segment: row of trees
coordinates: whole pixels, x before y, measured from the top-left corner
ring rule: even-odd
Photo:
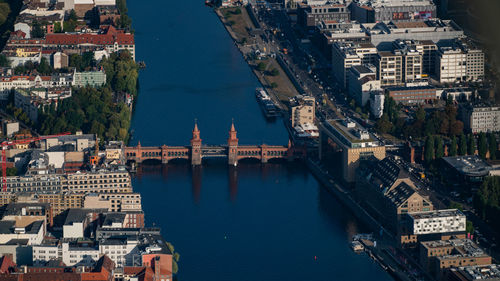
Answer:
[[[496,176],[486,177],[483,182],[481,187],[474,197],[473,204],[479,216],[483,219],[489,221],[489,225],[498,232],[500,232],[500,177]]]
[[[444,110],[436,110],[431,113],[427,113],[423,107],[419,107],[415,113],[415,118],[410,121],[404,118],[399,118],[399,113],[401,109],[391,97],[386,96],[384,106],[384,112],[381,118],[377,121],[376,126],[377,130],[381,133],[390,133],[397,136],[401,136],[403,139],[416,138],[421,138],[428,135],[456,136],[463,132],[464,125],[461,121],[457,120],[457,108],[452,104],[447,104]]]
[[[0,54],[0,67],[9,67],[10,65],[10,63],[6,56],[4,54]]]
[[[120,14],[120,17],[117,23],[117,26],[121,28],[129,29],[131,28],[131,24],[132,22],[129,16],[127,15],[128,11],[126,4],[126,0],[117,0],[116,3],[118,9]]]
[[[496,136],[496,134],[492,133],[486,134],[481,132],[476,141],[476,139],[472,133],[467,136],[462,133],[458,138],[454,135],[452,136],[448,145],[448,156],[467,155],[474,155],[477,149],[478,154],[481,158],[486,159],[489,151],[489,158],[496,161],[496,155],[498,146]],[[427,164],[430,164],[433,160],[441,158],[445,156],[443,136],[437,135],[428,135],[425,142],[424,151],[424,159]]]

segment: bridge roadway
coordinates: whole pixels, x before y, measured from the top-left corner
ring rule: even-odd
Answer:
[[[162,164],[166,164],[170,161],[176,159],[185,159],[191,162],[192,165],[201,165],[203,158],[226,158],[229,165],[236,166],[239,160],[249,158],[257,159],[266,164],[271,159],[288,159],[286,160],[303,159],[306,155],[306,149],[302,147],[295,147],[290,143],[286,146],[254,145],[238,145],[237,133],[232,123],[227,144],[211,146],[212,145],[203,145],[197,123],[193,130],[193,135],[189,146],[169,146],[163,145],[158,147],[141,146],[140,141],[136,147],[125,147],[125,154],[127,162],[131,162],[140,163],[146,160],[160,160]]]

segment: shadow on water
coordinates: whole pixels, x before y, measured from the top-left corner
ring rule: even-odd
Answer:
[[[162,164],[155,160],[149,161],[145,161],[137,167],[135,177],[140,181],[149,177],[160,175],[163,180],[167,181],[170,177],[183,178],[191,181],[193,203],[198,204],[200,200],[203,182],[203,176],[205,170],[210,173],[227,174],[228,190],[228,194],[230,201],[235,202],[237,198],[238,192],[239,176],[247,177],[250,175],[260,175],[261,181],[266,181],[278,172],[280,177],[285,176],[287,181],[291,181],[298,176],[306,180],[309,176],[307,169],[303,164],[296,162],[288,162],[281,159],[276,159],[270,163],[261,164],[258,159],[248,158],[239,162],[238,166],[228,166],[225,162],[215,159],[204,160],[203,165],[199,166],[192,166],[187,160],[181,159],[176,160],[175,163]],[[280,183],[280,179],[274,179],[276,184]]]

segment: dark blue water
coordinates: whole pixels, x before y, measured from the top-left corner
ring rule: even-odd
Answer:
[[[302,164],[241,164],[236,168],[229,168],[222,163],[209,163],[194,169],[187,165],[143,166],[133,182],[135,190],[141,193],[147,222],[162,227],[164,237],[173,243],[181,256],[179,280],[197,281],[294,280],[391,280],[388,274],[366,256],[354,254],[349,248],[350,235],[364,230],[348,211],[330,194],[323,189]],[[140,75],[140,94],[133,120],[134,144],[140,140],[142,145],[188,145],[194,121],[197,117],[203,142],[210,144],[225,143],[230,123],[234,117],[240,143],[253,144],[285,144],[289,141],[282,122],[266,123],[254,98],[254,90],[259,84],[213,12],[204,6],[202,0],[167,1],[153,0],[129,0],[129,12],[135,24],[137,59],[146,61],[147,67]]]

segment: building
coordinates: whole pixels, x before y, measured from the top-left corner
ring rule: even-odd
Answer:
[[[142,211],[141,196],[139,193],[101,193],[99,194],[89,194],[85,196],[84,203],[84,208],[92,209],[97,208],[103,208],[108,209],[109,212],[115,212],[138,211]]]
[[[466,74],[467,70],[466,60],[467,56],[461,49],[455,46],[448,46],[444,47],[440,47],[437,53],[436,74],[439,78],[439,82],[444,83],[453,83],[465,81],[467,80]]]
[[[484,281],[500,281],[500,269],[499,265],[495,264],[489,264],[491,265],[469,266],[463,266],[451,268],[446,272],[446,276],[445,281],[475,281],[479,280]]]
[[[464,124],[464,128],[469,131],[473,133],[488,132],[496,132],[500,131],[500,107],[478,106],[473,106],[469,104],[461,105],[459,109],[459,115]]]
[[[54,217],[60,214],[69,209],[76,208],[83,208],[83,202],[85,195],[80,193],[66,192],[48,192],[46,193],[40,193],[32,194],[33,199],[39,202],[47,203],[51,206]]]
[[[64,190],[72,191],[76,193],[86,193],[90,192],[105,193],[128,193],[132,192],[130,174],[123,168],[115,171],[105,170],[101,170],[84,173],[79,172],[71,174],[65,174],[61,181]]]
[[[297,21],[302,27],[312,29],[322,21],[330,21],[345,22],[350,20],[350,12],[348,8],[345,4],[339,2],[335,3],[330,3],[326,3],[321,5],[310,5],[303,3],[299,3],[297,11],[298,15]]]
[[[389,87],[385,89],[387,95],[393,98],[395,102],[405,104],[416,104],[423,103],[437,99],[436,92],[436,88],[432,86],[416,86],[414,87]]]
[[[441,161],[445,164],[442,165],[443,169],[443,174],[449,183],[458,186],[467,185],[467,189],[475,187],[477,188],[482,182],[485,177],[489,175],[490,171],[493,169],[487,162],[482,159],[477,155],[472,155],[466,156],[443,157]]]
[[[437,210],[424,212],[414,213],[409,213],[408,215],[412,233],[416,235],[430,234],[439,233],[464,233],[466,230],[466,218],[464,214],[460,211],[456,209],[451,209],[447,210]]]
[[[380,161],[373,158],[364,160],[356,173],[355,196],[368,212],[384,225],[390,232],[398,233],[402,217],[409,213],[430,211],[434,210],[432,202],[417,191],[414,183],[411,179],[408,172],[402,167],[400,158],[392,157],[387,157]]]
[[[437,54],[436,73],[441,83],[455,83],[467,81],[481,81],[484,77],[484,66],[485,60],[483,51],[475,46],[470,41],[462,40],[453,40],[440,42]]]
[[[430,19],[436,17],[436,8],[433,2],[429,0],[354,0],[350,6],[352,13],[352,18],[363,23],[371,23],[385,21],[410,21]]]
[[[172,254],[166,242],[160,234],[160,229],[128,228],[97,228],[98,233],[106,232],[111,234],[108,236],[99,235],[97,240],[79,239],[64,239],[54,243],[49,243],[33,246],[33,254],[34,264],[38,265],[42,265],[52,261],[61,261],[68,266],[93,266],[99,263],[99,258],[103,256],[107,257],[120,268],[128,267],[149,266],[157,259],[164,259],[164,268],[172,278]]]
[[[333,44],[332,55],[332,68],[334,76],[341,86],[348,89],[348,76],[349,70],[352,66],[366,64],[373,64],[376,60],[377,53],[377,49],[373,45],[369,43],[359,43],[341,42],[337,42]]]
[[[132,192],[130,174],[125,170],[118,170],[114,171],[106,170],[98,170],[84,173],[80,172],[69,174],[35,175],[7,177],[7,190],[13,192],[55,192],[68,191],[85,194],[90,192],[99,193],[128,193]]]
[[[376,64],[377,70],[377,77],[380,81],[381,87],[402,85],[404,80],[403,79],[403,55],[392,52],[386,51],[382,51],[378,53]]]
[[[68,55],[62,52],[54,52],[51,57],[51,64],[54,69],[58,69],[65,68],[69,66],[69,59]]]
[[[430,41],[424,44],[420,44],[419,42],[407,40],[405,41],[401,40],[397,40],[393,43],[394,45],[394,50],[395,52],[403,55],[403,80],[406,82],[420,81],[423,78],[424,68],[426,68],[427,72],[426,78],[430,70],[430,69],[434,67],[434,63],[435,51],[438,47]],[[426,64],[424,67],[424,56]]]
[[[12,137],[15,133],[19,132],[19,122],[11,121],[4,121],[3,124],[3,131],[5,136]]]
[[[428,241],[422,242],[421,241],[419,251],[421,266],[440,280],[446,269],[449,268],[463,266],[468,266],[489,265],[492,261],[491,257],[484,252],[481,248],[472,241],[468,239],[450,239],[452,240],[440,241]]]
[[[370,43],[370,38],[360,23],[351,21],[347,22],[329,21],[321,21],[316,27],[315,33],[313,37],[314,42],[322,52],[325,57],[330,61],[332,57],[332,47],[335,42]]]
[[[19,89],[42,88],[47,88],[52,86],[52,79],[50,76],[16,75],[9,76],[4,76],[0,77],[0,100],[7,100],[10,92],[14,89]]]
[[[54,87],[52,88],[42,88],[20,89],[16,89],[14,97],[15,106],[22,109],[28,116],[32,121],[37,121],[39,111],[45,106],[58,101],[66,98],[71,97],[71,87]]]
[[[40,145],[42,150],[49,151],[70,151],[81,152],[90,149],[94,149],[96,144],[99,140],[96,135],[92,134],[82,134],[80,131],[75,134],[71,135],[64,135],[42,140],[40,141]]]
[[[304,96],[300,95],[295,97],[290,100],[290,116],[291,120],[290,121],[292,128],[306,124],[314,124],[315,118],[315,98],[311,96]]]
[[[83,263],[77,266],[68,266],[56,260],[47,262],[46,264],[37,264],[34,266],[27,266],[17,267],[14,265],[10,265],[9,271],[3,272],[1,276],[2,280],[52,280],[69,281],[80,280],[107,281],[114,280],[114,274],[115,264],[106,256],[102,256],[93,263]],[[40,251],[46,251],[44,249]]]
[[[462,239],[466,238],[466,217],[461,211],[454,209],[447,210],[438,210],[422,212],[408,213],[407,216],[402,218],[402,222],[398,231],[398,237],[401,247],[410,247],[415,246],[420,242],[424,241],[445,240],[455,239],[459,238]]]
[[[474,94],[474,90],[471,88],[445,88],[443,89],[439,89],[437,90],[437,94],[438,98],[443,98],[441,99],[446,100],[450,98],[454,101],[467,101],[471,99],[471,98]]]
[[[103,70],[96,71],[92,71],[78,72],[75,70],[73,77],[73,86],[80,87],[84,87],[88,86],[93,87],[98,87],[102,86],[106,84],[106,75]]]
[[[380,118],[383,114],[385,95],[381,92],[372,92],[370,96],[370,106],[371,112],[375,118]]]
[[[103,26],[101,32],[97,33],[65,33],[47,34],[45,39],[44,46],[51,48],[76,48],[93,46],[96,47],[104,47],[109,53],[118,52],[126,50],[131,53],[130,54],[135,61],[135,46],[134,35],[123,30],[119,30],[112,26]]]
[[[395,21],[374,23],[370,24],[363,24],[367,34],[370,36],[372,44],[381,50],[389,50],[395,40],[408,40],[427,41],[431,41],[435,44],[443,40],[451,40],[463,37],[464,32],[457,24],[450,20],[433,19],[429,19],[424,21],[410,22],[399,22]]]
[[[340,152],[341,156],[342,178],[347,182],[352,183],[355,179],[355,172],[358,167],[362,159],[373,157],[380,159],[385,158],[385,146],[381,144],[365,129],[355,122],[349,119],[341,120],[329,120],[325,121],[320,124],[320,133],[319,156],[322,161],[332,157],[330,153]]]
[[[377,78],[376,70],[375,66],[369,64],[364,65],[356,65],[351,67],[348,75],[349,95],[355,99],[358,105],[365,106],[369,100],[373,92],[377,92],[377,93],[381,91],[380,82]]]

